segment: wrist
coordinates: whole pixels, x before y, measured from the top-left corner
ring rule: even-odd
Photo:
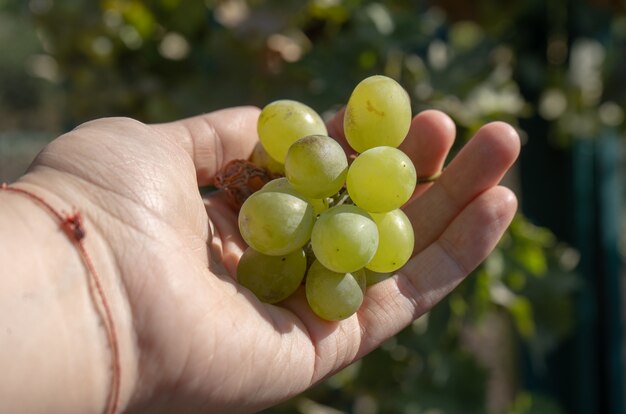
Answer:
[[[115,331],[116,354],[108,337],[109,327],[103,312],[103,305],[85,258],[81,256],[81,247],[71,239],[72,235],[63,231],[59,219],[36,200],[25,195],[0,190],[0,234],[8,246],[0,256],[3,270],[0,282],[3,286],[0,296],[0,322],[0,366],[8,367],[9,374],[0,383],[0,408],[10,408],[13,401],[24,412],[105,412],[114,382],[113,364],[118,361],[121,367],[118,412],[124,407],[134,390],[137,370],[137,356],[130,309],[112,251],[99,230],[98,218],[102,213],[81,192],[71,191],[71,186],[65,185],[62,192],[42,186],[42,177],[31,174],[14,185],[39,197],[56,212],[66,214],[76,209],[83,216],[82,225],[85,235],[81,243],[87,258],[97,272],[98,282],[109,308]]]

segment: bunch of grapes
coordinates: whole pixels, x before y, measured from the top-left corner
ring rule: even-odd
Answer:
[[[249,196],[240,208],[238,228],[249,247],[241,257],[237,271],[238,282],[250,290],[263,302],[276,303],[286,299],[304,283],[308,304],[319,317],[328,320],[341,320],[355,313],[362,304],[367,286],[392,274],[407,262],[413,252],[414,236],[411,223],[400,207],[409,200],[416,186],[416,170],[408,156],[397,148],[407,135],[412,117],[408,94],[395,80],[384,76],[372,76],[359,83],[351,94],[344,116],[344,131],[348,144],[358,154],[350,164],[342,146],[329,136],[323,119],[309,107],[296,101],[284,100],[272,102],[263,109],[258,120],[258,132],[262,146],[274,164],[284,169],[284,177],[274,179]]]

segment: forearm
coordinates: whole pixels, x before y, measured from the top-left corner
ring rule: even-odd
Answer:
[[[97,306],[97,298],[92,296],[90,289],[90,276],[77,248],[60,226],[59,221],[35,201],[22,194],[0,190],[0,370],[0,412],[101,413],[105,409],[111,386],[112,353],[104,323]],[[70,211],[71,207],[51,194],[39,194],[48,197],[60,211]],[[96,257],[102,250],[102,245],[91,239],[89,247],[94,249]]]

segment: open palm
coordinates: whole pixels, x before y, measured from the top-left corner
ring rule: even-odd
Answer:
[[[414,226],[416,241],[414,256],[395,276],[369,288],[359,313],[341,322],[325,322],[314,315],[307,306],[302,290],[278,306],[263,304],[234,280],[236,265],[245,247],[237,229],[237,214],[220,191],[203,200],[197,187],[211,184],[217,171],[230,160],[249,156],[257,140],[256,130],[257,108],[245,107],[228,109],[168,124],[146,125],[130,119],[112,118],[89,122],[54,141],[40,155],[20,184],[41,187],[81,209],[91,229],[106,246],[96,261],[108,281],[118,320],[131,322],[121,324],[122,337],[131,338],[123,344],[122,404],[131,412],[251,412],[275,404],[302,391],[364,355],[434,306],[486,257],[503,234],[516,210],[516,199],[509,190],[497,185],[517,156],[520,142],[513,128],[503,123],[486,124],[453,160],[434,184],[420,186],[405,209]],[[441,170],[456,133],[452,121],[439,111],[425,111],[414,118],[409,135],[401,148],[412,158],[419,176],[430,176]],[[342,141],[341,114],[329,123],[330,134]]]

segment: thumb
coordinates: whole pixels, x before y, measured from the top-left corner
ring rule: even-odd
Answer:
[[[257,121],[260,111],[257,107],[249,106],[224,109],[194,117],[167,123],[150,125],[156,130],[178,144],[189,154],[194,163],[199,186],[213,185],[216,173],[226,164],[233,159],[247,159],[251,154],[258,140],[256,129]]]

